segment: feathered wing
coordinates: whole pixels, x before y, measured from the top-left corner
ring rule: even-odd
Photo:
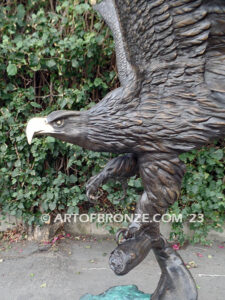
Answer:
[[[204,5],[206,8],[208,13],[208,17],[211,23],[210,34],[208,41],[208,45],[207,49],[206,60],[205,76],[207,84],[217,98],[225,102],[225,0],[215,0],[213,1],[205,0]]]
[[[123,84],[126,82],[124,74],[136,70],[143,76],[149,91],[155,89],[158,94],[157,87],[161,86],[170,87],[170,93],[178,92],[177,86],[184,84],[188,88],[206,83],[211,90],[216,90],[223,91],[225,74],[224,48],[225,24],[224,18],[225,4],[225,0],[123,0],[105,0],[95,7],[101,13],[112,30],[115,39],[120,79]],[[206,89],[204,85],[202,92]],[[183,87],[182,92],[186,89]]]
[[[202,0],[149,0],[115,0],[123,34],[131,65],[135,65],[144,76],[146,84],[148,83],[147,92],[154,91],[162,102],[162,89],[167,87],[167,92],[164,92],[164,96],[177,95],[177,99],[181,100],[181,96],[186,91],[190,91],[191,86],[193,94],[198,93],[193,90],[197,84],[200,85],[204,83],[205,54],[207,50],[207,42],[209,37],[211,24],[207,16],[207,7],[204,6]]]
[[[124,46],[123,38],[120,25],[121,26],[116,9],[115,4],[113,0],[105,0],[101,2],[101,3],[94,6],[94,9],[101,14],[105,21],[112,31],[115,43],[117,62],[117,66],[119,79],[122,86],[126,86],[127,79],[129,76],[133,71],[127,57],[127,53]]]

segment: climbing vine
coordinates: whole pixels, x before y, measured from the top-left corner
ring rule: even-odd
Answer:
[[[118,201],[122,196],[121,185],[109,183],[103,186],[98,203],[94,206],[88,202],[85,193],[85,182],[102,168],[112,155],[83,150],[80,147],[60,142],[51,137],[35,139],[30,147],[27,143],[24,129],[29,118],[39,115],[46,115],[57,109],[68,109],[81,110],[91,108],[110,90],[118,86],[118,81],[116,73],[114,46],[110,31],[92,9],[87,0],[5,0],[0,2],[0,192],[0,201],[1,213],[8,213],[22,218],[29,224],[40,223],[40,215],[44,213],[55,214],[59,212],[77,213],[81,212],[106,211],[132,212],[142,190],[140,179],[130,178],[127,196],[124,201]],[[173,206],[172,212],[184,214],[184,220],[188,220],[189,213],[203,213],[205,217],[203,224],[191,224],[194,234],[193,241],[204,242],[210,229],[221,230],[224,220],[225,203],[224,190],[224,144],[221,142],[201,150],[182,155],[181,159],[187,164],[187,172],[184,179],[181,199]],[[173,225],[173,233],[181,242],[188,237],[183,234],[182,224],[178,223]]]

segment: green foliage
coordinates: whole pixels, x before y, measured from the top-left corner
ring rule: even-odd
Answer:
[[[111,155],[103,153],[102,154],[84,150],[78,147],[60,142],[50,137],[34,140],[31,147],[27,143],[24,130],[28,119],[38,115],[46,115],[57,109],[88,109],[96,103],[111,89],[117,86],[114,47],[110,31],[96,15],[86,0],[8,0],[0,2],[0,145],[0,206],[2,212],[21,217],[30,224],[40,222],[40,214],[44,212],[54,214],[60,212],[77,213],[82,211],[133,212],[134,205],[142,191],[140,179],[130,178],[127,198],[123,201],[118,201],[123,195],[120,184],[110,183],[102,187],[100,201],[93,207],[87,201],[85,193],[85,182],[93,175],[99,172]],[[209,229],[220,230],[224,220],[225,201],[224,196],[224,148],[211,148],[183,155],[182,159],[187,165],[187,173],[184,180],[181,200],[172,207],[176,213],[182,212],[186,221],[191,213],[202,213],[206,216],[204,223],[190,224],[195,233],[194,241],[204,241]],[[181,241],[186,237],[182,230],[182,224],[173,224],[173,232]]]
[[[183,180],[182,194],[180,200],[173,205],[171,212],[177,215],[182,213],[183,221],[188,222],[193,235],[192,238],[184,232],[182,223],[173,223],[173,232],[171,233],[171,237],[176,236],[181,243],[188,239],[195,243],[199,242],[203,243],[207,243],[207,235],[210,230],[215,230],[221,232],[225,221],[225,196],[224,192],[225,188],[225,169],[224,167],[225,151],[224,145],[219,145],[222,147],[218,149],[218,145],[214,145],[214,147],[204,148],[199,151],[195,151],[183,154],[180,157],[182,161],[186,163],[186,173]]]
[[[86,200],[84,184],[93,173],[97,173],[104,165],[109,155],[85,151],[78,147],[59,142],[50,137],[43,139],[35,139],[31,147],[27,144],[24,130],[27,122],[32,116],[40,114],[45,115],[56,109],[87,109],[93,105],[106,94],[108,88],[116,85],[116,74],[114,70],[114,62],[113,43],[108,29],[92,10],[87,1],[37,1],[29,0],[24,2],[13,0],[0,3],[0,29],[1,33],[0,56],[0,176],[0,203],[2,211],[23,218],[29,223],[38,222],[41,212],[64,211],[76,213]]]

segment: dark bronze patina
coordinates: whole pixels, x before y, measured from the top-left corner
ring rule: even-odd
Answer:
[[[152,300],[197,300],[196,287],[190,274],[179,255],[172,250],[160,234],[159,223],[153,221],[153,215],[165,213],[168,207],[178,199],[185,168],[178,157],[180,153],[199,148],[217,138],[225,137],[225,0],[105,0],[94,7],[102,16],[111,29],[115,40],[118,70],[121,87],[107,94],[104,99],[88,111],[77,112],[73,111],[55,111],[45,118],[37,118],[30,120],[27,129],[28,140],[30,143],[34,134],[49,135],[91,150],[125,154],[109,162],[100,174],[90,179],[87,185],[87,196],[92,201],[99,186],[111,178],[119,178],[124,180],[136,174],[141,177],[145,189],[136,209],[137,215],[149,214],[150,218],[149,222],[143,222],[137,217],[127,230],[120,231],[124,239],[112,253],[110,259],[110,264],[115,273],[120,275],[125,274],[143,260],[152,247],[162,271],[162,275],[158,287],[153,296]]]

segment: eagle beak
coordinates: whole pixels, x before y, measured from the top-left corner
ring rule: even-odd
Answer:
[[[54,130],[52,126],[47,122],[47,118],[43,117],[44,118],[32,118],[28,123],[26,129],[26,133],[27,139],[29,144],[31,144],[34,135],[41,134],[48,134],[54,132]]]

